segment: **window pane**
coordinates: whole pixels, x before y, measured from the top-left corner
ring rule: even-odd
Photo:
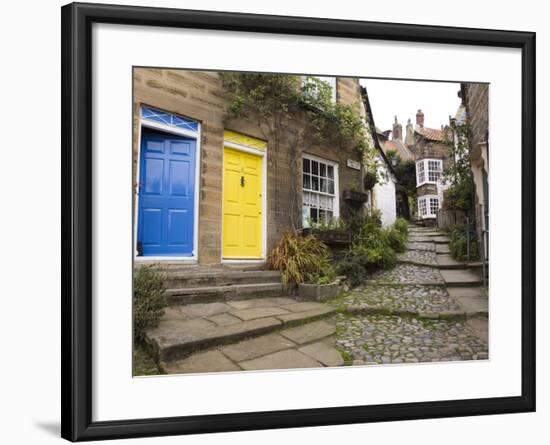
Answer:
[[[322,177],[326,177],[326,165],[321,163],[320,164],[320,176]]]
[[[310,172],[310,161],[311,160],[303,158],[303,172],[307,173]]]
[[[322,221],[326,221],[326,211],[324,210],[319,210],[319,216],[318,218],[320,222]]]
[[[315,208],[310,208],[310,218],[312,222],[318,222],[318,210]]]
[[[328,221],[332,220],[334,216],[332,211],[328,211],[326,212],[327,218]]]
[[[328,165],[327,168],[327,174],[328,178],[334,179],[334,167],[330,165]]]
[[[311,184],[311,189],[315,191],[319,191],[319,187],[318,178],[319,177],[313,176],[311,178],[312,186]]]
[[[310,176],[306,174],[303,174],[303,188],[306,189],[310,189],[311,187],[311,185]]]
[[[327,191],[327,180],[322,178],[320,180],[320,191],[324,193],[328,192]]]
[[[311,161],[311,166],[312,174],[317,175],[318,175],[318,162],[316,161]]]
[[[328,180],[327,183],[327,192],[331,194],[334,194],[334,181],[330,180]]]

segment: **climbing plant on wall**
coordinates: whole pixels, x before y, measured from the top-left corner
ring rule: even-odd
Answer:
[[[375,161],[374,149],[370,143],[364,121],[357,110],[357,106],[341,104],[332,100],[332,92],[329,85],[317,78],[278,74],[231,73],[221,73],[220,77],[228,99],[226,120],[244,118],[256,124],[268,142],[271,149],[280,154],[283,143],[287,148],[288,164],[290,168],[292,193],[296,195],[299,182],[298,163],[303,150],[312,145],[329,145],[339,149],[355,149],[358,159],[365,165]],[[289,215],[292,228],[296,229],[298,225],[299,203],[296,201]],[[277,175],[278,156],[271,157],[275,174]],[[276,204],[278,207],[278,191],[276,190]]]
[[[451,123],[452,137],[451,161],[448,166],[443,172],[443,181],[451,185],[444,193],[443,207],[447,209],[469,211],[473,211],[475,203],[475,187],[471,167],[469,141],[470,127],[465,123],[459,123],[453,120]]]

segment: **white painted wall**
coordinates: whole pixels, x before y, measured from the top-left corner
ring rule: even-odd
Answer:
[[[387,180],[381,180],[381,182],[375,185],[373,190],[374,194],[374,204],[375,208],[380,210],[382,214],[382,223],[384,227],[386,227],[394,223],[396,219],[396,181],[393,175],[389,172],[384,164],[381,164],[379,169],[385,173],[383,176],[387,176]]]

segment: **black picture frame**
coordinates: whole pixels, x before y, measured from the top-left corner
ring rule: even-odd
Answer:
[[[62,247],[62,437],[72,441],[91,440],[310,426],[524,412],[535,411],[535,84],[535,33],[431,26],[231,13],[96,4],[74,3],[62,7]],[[99,23],[237,31],[348,38],[519,48],[522,55],[522,145],[521,149],[522,191],[522,293],[521,298],[522,340],[521,396],[474,399],[278,411],[108,421],[92,422],[92,144],[92,106],[91,99],[92,47],[91,28],[93,23]]]

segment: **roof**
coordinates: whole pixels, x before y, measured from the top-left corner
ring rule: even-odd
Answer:
[[[414,155],[410,149],[400,140],[389,140],[383,142],[383,149],[386,155],[388,151],[395,151],[400,158],[405,161],[414,160]]]
[[[437,129],[433,129],[424,127],[416,126],[415,132],[419,134],[427,139],[434,141],[443,142],[447,141],[448,139],[445,134],[445,130]]]

